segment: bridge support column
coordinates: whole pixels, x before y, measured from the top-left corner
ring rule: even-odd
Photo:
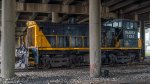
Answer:
[[[101,37],[100,39],[101,35],[100,30],[101,30],[100,19],[100,8],[101,0],[89,0],[89,35],[90,39],[89,37],[90,47],[90,77],[95,77],[95,78],[100,76],[101,60],[101,51],[100,51]]]
[[[4,78],[8,79],[9,78],[13,77],[15,73],[14,71],[15,67],[15,22],[16,8],[15,3],[16,5],[16,0],[2,0],[2,40],[1,44],[2,48],[1,50],[2,50],[1,68],[1,77]]]

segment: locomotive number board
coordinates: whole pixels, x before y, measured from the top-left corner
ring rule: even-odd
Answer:
[[[124,30],[124,39],[137,39],[138,38],[137,31],[135,30]]]

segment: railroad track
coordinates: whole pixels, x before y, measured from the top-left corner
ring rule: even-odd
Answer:
[[[78,69],[89,68],[89,66],[76,66],[74,67],[56,67],[48,69],[39,68],[31,67],[30,67],[26,69],[15,69],[16,72],[27,72],[30,71],[28,72],[33,71],[46,71],[53,70],[51,71],[60,70],[65,70]],[[139,63],[125,64],[118,64],[106,65],[102,65],[102,69],[104,67],[114,67],[125,66],[129,66],[133,67],[131,66],[144,65],[150,65],[150,63],[148,63],[142,62],[144,63]]]

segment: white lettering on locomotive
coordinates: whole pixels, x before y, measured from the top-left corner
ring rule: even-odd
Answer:
[[[136,34],[135,31],[128,31],[130,30],[126,31],[125,30],[125,34]]]

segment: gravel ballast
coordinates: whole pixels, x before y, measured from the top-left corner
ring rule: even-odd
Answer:
[[[14,78],[10,79],[4,79],[6,80],[0,79],[1,82],[0,83],[3,84],[118,84],[122,83],[133,84],[133,83],[138,84],[149,84],[150,82],[150,65],[133,65],[131,66],[116,66],[112,67],[108,66],[103,67],[102,70],[109,70],[109,77],[105,78],[105,77],[94,78],[90,78],[89,75],[89,68],[87,67],[67,69],[63,68],[55,68],[47,70],[40,70],[42,69],[34,70],[36,69],[30,70],[18,70],[16,71],[16,75]]]

